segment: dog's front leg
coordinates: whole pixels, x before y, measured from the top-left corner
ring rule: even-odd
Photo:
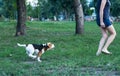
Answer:
[[[41,62],[40,58],[42,54],[42,52],[39,52],[38,55],[37,59],[39,63],[40,62]]]
[[[40,59],[40,57],[37,57],[38,62],[42,62]]]

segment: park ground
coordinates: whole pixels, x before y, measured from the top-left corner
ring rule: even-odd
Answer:
[[[100,31],[98,27],[95,22],[85,22],[84,30],[84,34],[82,35],[75,35],[75,22],[64,21],[60,22],[27,22],[26,25],[26,35],[24,36],[17,37],[13,36],[15,35],[16,22],[12,21],[13,22],[0,22],[0,76],[120,76],[120,40],[120,33],[119,35],[120,29],[120,24],[115,22],[114,26],[117,32],[117,34],[116,38],[109,48],[109,50],[113,53],[112,55],[108,55],[102,54],[99,56],[95,55],[97,50],[98,44],[101,36]],[[47,42],[51,42],[55,44],[55,48],[51,50],[44,53],[41,58],[42,62],[41,63],[29,58],[25,53],[25,49],[17,46],[16,44],[19,43],[34,43],[38,44],[42,43],[46,43]]]

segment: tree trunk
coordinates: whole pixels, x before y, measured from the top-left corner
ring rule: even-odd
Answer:
[[[26,21],[26,9],[25,0],[17,0],[17,15],[18,13],[17,19],[17,23],[16,32],[15,36],[25,35],[25,31],[26,27],[25,23]]]
[[[75,14],[76,26],[76,30],[75,34],[83,34],[84,30],[84,17],[83,12],[82,5],[80,1],[81,0],[74,0],[74,4]]]

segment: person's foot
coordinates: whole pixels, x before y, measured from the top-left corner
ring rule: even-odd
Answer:
[[[96,54],[96,56],[99,56],[101,53],[101,51],[97,51]]]
[[[102,53],[109,54],[113,54],[107,50],[102,50]]]

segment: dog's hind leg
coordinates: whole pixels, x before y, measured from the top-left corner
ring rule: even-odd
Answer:
[[[30,54],[28,56],[34,59],[38,56]]]

